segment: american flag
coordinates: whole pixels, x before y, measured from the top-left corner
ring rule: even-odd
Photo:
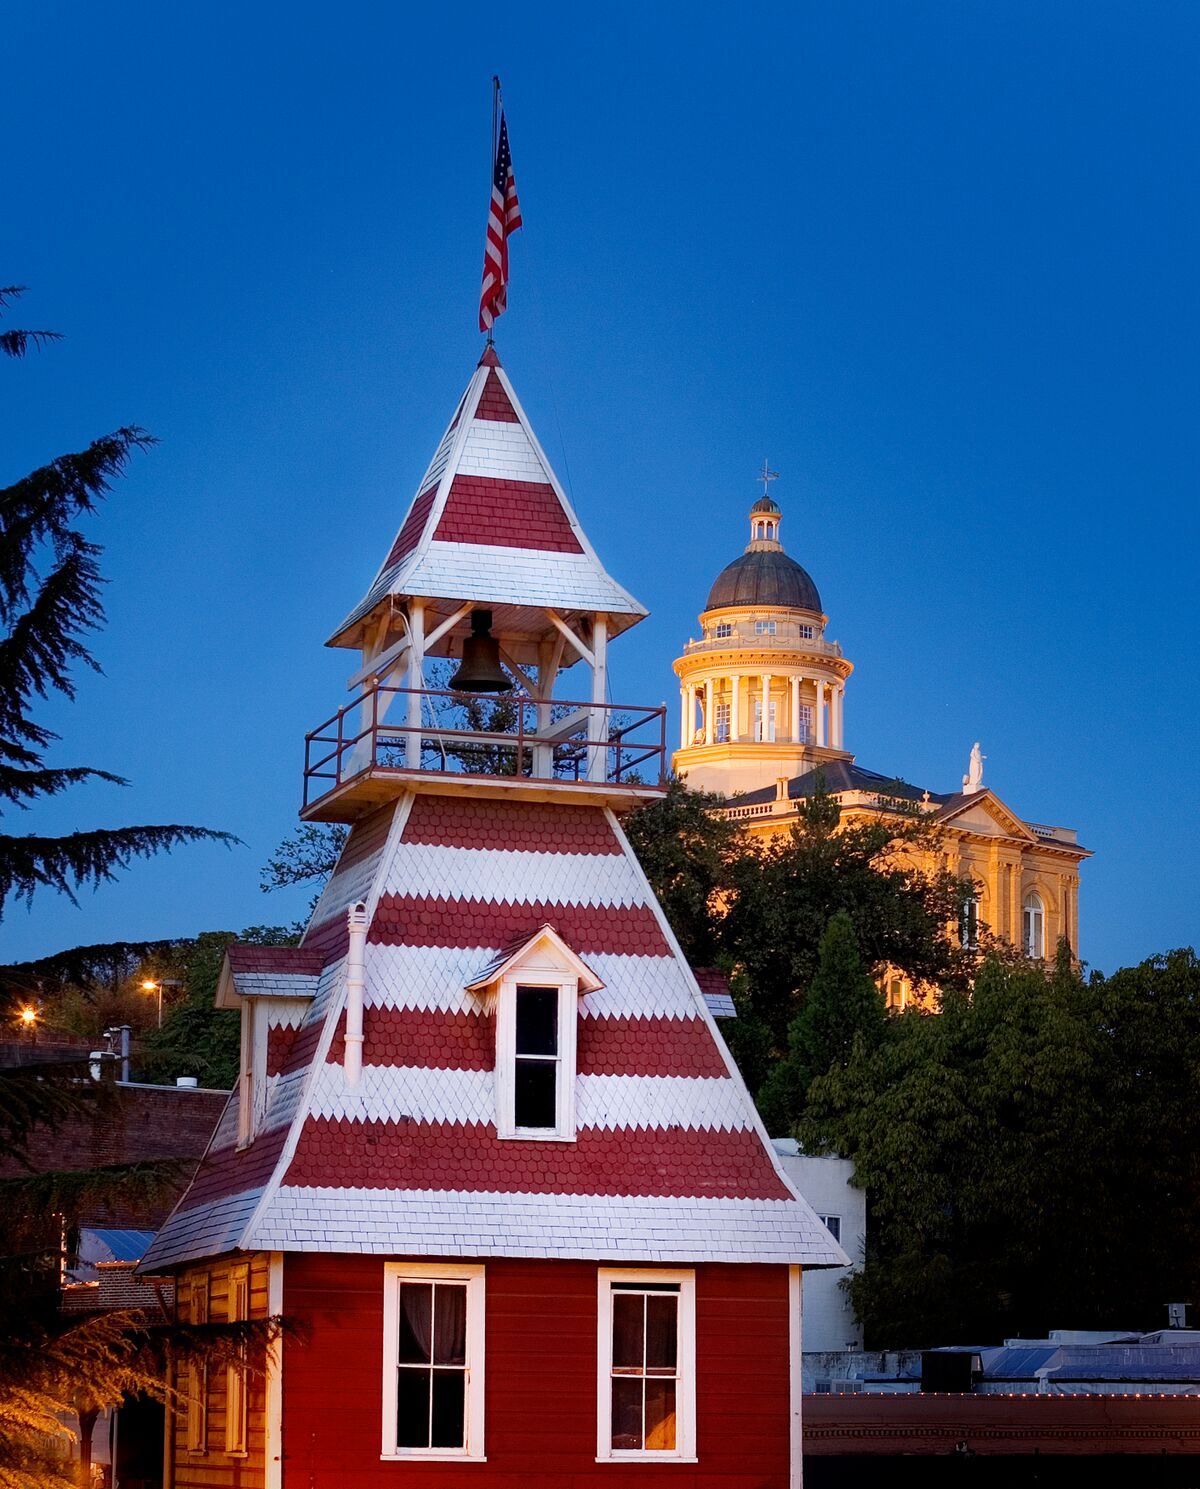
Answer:
[[[489,331],[495,320],[506,308],[506,294],[508,278],[508,236],[523,226],[513,173],[505,118],[501,110],[494,166],[494,173],[486,236],[479,321],[481,331]]]

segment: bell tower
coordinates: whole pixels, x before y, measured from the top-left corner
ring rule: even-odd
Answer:
[[[304,819],[351,822],[409,791],[460,789],[469,779],[477,795],[604,803],[619,809],[656,796],[666,744],[662,709],[614,707],[607,702],[607,642],[645,617],[646,610],[606,572],[559,483],[490,343],[465,390],[376,577],[327,644],[359,651],[361,662],[348,680],[353,699],[306,738]],[[474,727],[463,715],[463,694],[510,694],[509,722],[499,729]],[[452,659],[458,668],[442,687],[431,686],[429,663],[436,658]],[[571,668],[586,675],[568,694],[555,688]]]
[[[743,553],[717,576],[700,617],[701,638],[690,640],[673,666],[680,680],[681,714],[680,744],[672,763],[693,787],[729,795],[755,790],[804,773],[824,761],[853,759],[844,746],[844,690],[852,668],[837,642],[826,638],[827,620],[815,582],[785,551],[781,538],[782,511],[767,489],[775,474],[765,464],[760,476],[765,490],[749,509],[749,540]]]

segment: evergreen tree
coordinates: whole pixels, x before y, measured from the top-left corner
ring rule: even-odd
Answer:
[[[77,524],[92,513],[135,453],[154,443],[145,432],[131,425],[94,441],[86,450],[60,457],[0,490],[0,623],[7,631],[0,641],[0,801],[19,808],[90,779],[126,784],[110,771],[84,766],[50,767],[45,753],[57,736],[30,716],[35,702],[54,694],[74,697],[73,668],[100,670],[82,638],[102,625],[104,614],[100,599],[99,547],[85,537]],[[229,834],[174,824],[93,830],[58,836],[0,834],[0,915],[11,898],[29,900],[37,889],[50,888],[73,898],[75,890],[110,880],[135,857],[146,857],[184,842],[209,839],[231,842]],[[51,332],[7,331],[2,349],[9,356],[22,356],[30,345],[45,343]],[[0,306],[11,300],[18,290],[0,292]]]
[[[886,1035],[887,1017],[883,995],[861,961],[852,919],[844,909],[831,917],[820,943],[818,967],[801,1010],[789,1025],[787,1054],[773,1068],[758,1096],[758,1105],[769,1130],[779,1134],[790,1132],[803,1113],[810,1084],[819,1075],[879,1047]]]

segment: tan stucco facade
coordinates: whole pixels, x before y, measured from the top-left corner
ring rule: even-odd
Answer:
[[[1071,828],[1028,822],[983,784],[983,758],[977,744],[960,789],[937,793],[901,787],[880,774],[860,769],[846,746],[844,699],[852,667],[836,641],[825,639],[827,621],[810,580],[804,575],[812,605],[773,603],[769,584],[756,574],[756,594],[741,594],[738,580],[722,583],[745,559],[723,571],[700,618],[702,632],[673,664],[681,687],[681,732],[673,767],[694,788],[718,792],[730,799],[728,811],[755,838],[787,832],[796,816],[798,797],[809,794],[819,766],[848,823],[884,812],[899,793],[940,826],[937,854],[907,850],[921,869],[943,866],[979,885],[978,920],[994,934],[1034,958],[1050,960],[1061,937],[1079,954],[1078,903],[1080,863],[1090,855]],[[776,563],[796,567],[783,556],[777,507],[760,501],[751,511],[751,541],[745,553],[779,554]],[[887,978],[889,1001],[904,1005],[915,996],[901,978]],[[764,511],[773,519],[766,542],[761,538]],[[791,594],[781,581],[779,594]]]

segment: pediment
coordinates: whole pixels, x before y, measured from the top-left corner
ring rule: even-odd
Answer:
[[[577,977],[579,993],[594,992],[603,987],[603,982],[571,948],[551,925],[545,924],[530,936],[513,943],[504,949],[466,985],[468,991],[483,992],[506,977],[552,973],[559,976],[568,973]]]
[[[1034,842],[1039,841],[1028,826],[990,790],[986,789],[947,804],[938,815],[943,823],[980,835],[1013,838]]]

